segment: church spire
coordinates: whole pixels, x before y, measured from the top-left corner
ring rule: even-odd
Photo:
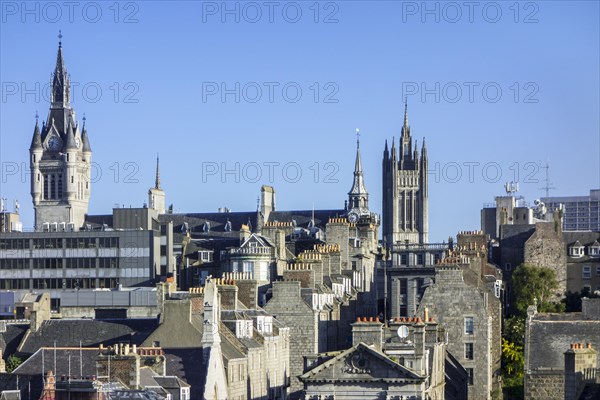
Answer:
[[[360,173],[362,176],[362,166],[360,154],[360,143],[359,139],[360,135],[359,129],[356,129],[357,141],[357,147],[355,163],[355,167],[354,174]]]
[[[160,178],[159,159],[159,155],[157,154],[156,170],[155,183],[155,189],[161,189],[160,186]]]
[[[59,43],[55,68],[53,75],[52,92],[52,100],[53,105],[58,106],[68,107],[70,103],[70,80],[66,68],[62,51],[62,34],[59,30]]]
[[[357,144],[355,164],[353,185],[349,193],[349,208],[368,208],[368,194],[364,184],[363,172],[360,154],[360,139],[359,141],[360,133],[358,129],[356,130],[357,138]]]

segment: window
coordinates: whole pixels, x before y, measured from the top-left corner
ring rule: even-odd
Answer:
[[[402,254],[401,257],[401,265],[407,265],[408,263],[408,259],[407,254]]]
[[[467,376],[467,381],[469,385],[473,385],[474,383],[474,369],[472,368],[466,368]]]
[[[465,334],[472,335],[474,332],[474,321],[473,317],[465,317],[464,320],[464,324]]]
[[[417,254],[417,264],[419,265],[423,265],[424,263],[424,255],[422,254]]]
[[[582,267],[582,279],[591,279],[591,266],[587,265]]]
[[[473,343],[465,343],[465,359],[469,360],[473,360]]]
[[[583,255],[583,246],[576,244],[570,248],[570,255],[573,257],[582,257]]]
[[[507,271],[511,271],[512,267],[511,263],[506,263],[505,266],[505,270]]]
[[[596,276],[599,277],[600,277],[600,266],[596,266]]]

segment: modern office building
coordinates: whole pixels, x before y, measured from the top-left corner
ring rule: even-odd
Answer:
[[[575,196],[553,197],[545,197],[540,200],[550,209],[558,208],[561,203],[564,207],[563,222],[563,231],[600,231],[600,189],[591,189],[589,196]]]

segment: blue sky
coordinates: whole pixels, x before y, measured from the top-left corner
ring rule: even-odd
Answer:
[[[65,60],[73,82],[74,107],[80,120],[85,112],[95,165],[90,213],[109,213],[114,204],[141,206],[153,181],[156,152],[160,153],[162,185],[176,212],[212,212],[223,205],[235,211],[254,210],[261,183],[275,186],[280,209],[341,208],[351,186],[355,152],[355,128],[360,128],[363,166],[372,209],[381,211],[381,159],[385,140],[398,139],[403,118],[403,97],[408,98],[410,130],[419,143],[426,137],[430,162],[430,241],[441,241],[461,230],[479,229],[480,207],[502,193],[505,181],[519,180],[522,195],[530,202],[543,195],[544,165],[549,162],[554,195],[583,195],[600,186],[599,65],[600,11],[597,1],[474,2],[471,9],[463,2],[342,1],[336,2],[73,2],[1,2],[0,49],[1,112],[0,119],[1,197],[19,201],[25,227],[34,225],[26,166],[36,110],[45,118],[49,106],[45,91],[55,64],[58,29],[62,30]]]

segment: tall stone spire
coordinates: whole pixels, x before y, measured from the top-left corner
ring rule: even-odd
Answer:
[[[159,155],[157,154],[156,168],[155,185],[155,189],[161,189],[160,184],[160,178],[159,159]]]
[[[360,133],[358,129],[356,130],[357,136],[357,144],[355,164],[353,185],[349,193],[349,209],[368,209],[368,194],[364,184],[364,179],[362,166],[360,152]]]
[[[159,215],[164,214],[166,210],[166,196],[160,185],[159,155],[157,154],[156,164],[156,168],[155,183],[154,187],[150,188],[148,192],[148,203],[150,208],[156,210]]]
[[[53,75],[52,94],[51,102],[53,107],[69,107],[70,103],[70,79],[67,72],[62,51],[62,34],[59,30],[59,44],[55,68]]]
[[[403,127],[406,129],[408,129],[409,125],[408,124],[408,118],[407,105],[407,101],[405,98],[405,107],[404,118],[404,122]]]

